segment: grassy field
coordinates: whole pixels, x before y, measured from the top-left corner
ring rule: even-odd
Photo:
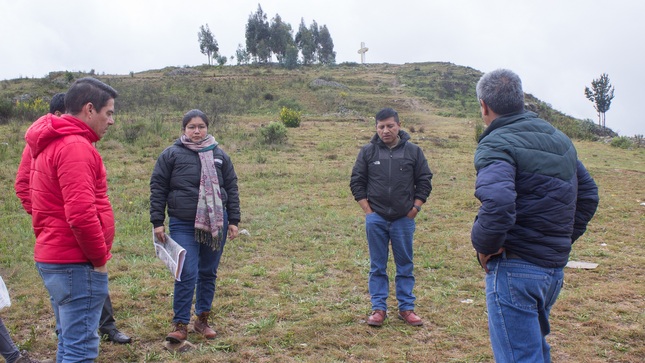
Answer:
[[[444,102],[441,97],[460,98],[460,86],[450,96],[419,94],[417,86],[402,86],[404,77],[385,64],[376,70],[324,69],[300,70],[291,76],[278,70],[255,69],[219,74],[211,83],[229,82],[235,97],[228,95],[229,109],[217,102],[172,89],[173,82],[161,72],[107,79],[122,93],[122,114],[98,146],[108,169],[110,194],[117,220],[117,232],[109,266],[111,295],[119,328],[135,338],[132,344],[123,346],[102,341],[99,362],[493,362],[488,339],[483,273],[476,262],[468,234],[479,204],[473,195],[475,175],[472,165],[477,117],[470,101]],[[600,187],[601,205],[587,232],[575,245],[570,259],[598,263],[596,270],[566,270],[565,287],[552,313],[550,342],[554,362],[645,362],[645,254],[642,247],[645,222],[645,149],[622,150],[600,142],[576,141],[579,155]],[[242,213],[240,228],[250,232],[227,244],[219,271],[213,311],[218,338],[210,342],[191,332],[189,339],[197,348],[185,353],[168,353],[161,344],[171,327],[173,280],[153,252],[148,210],[149,178],[157,155],[180,134],[179,116],[189,108],[211,104],[210,111],[217,114],[217,125],[210,130],[233,159],[239,178]],[[384,106],[400,108],[404,128],[423,149],[434,174],[432,195],[418,217],[415,239],[416,311],[426,322],[421,329],[407,326],[397,319],[393,284],[388,305],[392,316],[380,329],[364,324],[370,310],[367,280],[369,261],[361,209],[353,199],[348,186],[351,169],[359,149],[375,132],[370,116]],[[0,273],[10,289],[13,306],[0,314],[18,345],[40,358],[55,355],[54,321],[47,294],[33,264],[33,234],[29,220],[12,189],[27,123],[11,122],[0,126],[0,224]],[[289,129],[285,145],[268,146],[258,142],[258,129],[279,117],[275,102],[299,106],[304,112],[302,126]],[[177,109],[140,102],[138,106],[126,98],[140,97],[147,89],[168,104],[175,98]],[[348,89],[311,90],[307,82],[321,78],[349,85]],[[129,140],[126,136],[134,124],[144,124],[140,137]],[[424,66],[405,65],[410,72],[426,72]],[[253,105],[244,113],[244,104]]]

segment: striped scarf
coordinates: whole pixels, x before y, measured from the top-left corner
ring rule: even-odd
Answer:
[[[200,186],[199,191],[195,222],[195,237],[198,242],[209,245],[214,251],[219,249],[221,240],[223,235],[223,206],[221,196],[221,192],[212,150],[218,145],[213,136],[209,134],[206,138],[197,143],[192,142],[188,137],[182,135],[181,140],[184,146],[193,151],[198,153],[201,164]]]

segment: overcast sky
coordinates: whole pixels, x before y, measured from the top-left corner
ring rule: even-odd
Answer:
[[[256,11],[259,3],[270,20],[277,14],[296,31],[302,17],[308,26],[314,19],[319,26],[327,25],[334,42],[337,62],[360,62],[359,48],[362,41],[368,48],[366,63],[450,62],[486,72],[499,68],[508,68],[519,74],[523,81],[524,90],[571,116],[598,121],[592,103],[584,97],[584,88],[603,73],[607,73],[616,91],[610,110],[606,113],[606,125],[622,135],[645,134],[642,106],[645,86],[645,20],[645,2],[621,0],[554,0],[532,1],[504,0],[322,0],[188,0],[178,1],[156,0],[72,0],[56,1],[34,0],[0,0],[0,80],[22,77],[43,77],[51,71],[95,71],[99,74],[125,74],[170,66],[194,66],[207,63],[207,58],[199,52],[197,34],[201,25],[208,24],[216,39],[223,55],[232,56],[240,43],[245,44],[245,26],[250,15]]]

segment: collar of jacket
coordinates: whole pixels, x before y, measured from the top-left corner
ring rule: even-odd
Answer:
[[[537,114],[533,112],[529,111],[521,111],[519,112],[511,113],[500,116],[494,120],[490,124],[479,137],[478,142],[480,142],[484,138],[495,130],[502,127],[518,121],[523,119],[532,118],[537,118]]]
[[[406,132],[402,130],[399,130],[398,136],[400,137],[400,141],[398,143],[393,149],[395,149],[399,147],[411,139],[410,135]],[[383,142],[378,135],[378,133],[375,133],[375,134],[370,141],[371,143],[376,145],[380,147],[388,147]]]

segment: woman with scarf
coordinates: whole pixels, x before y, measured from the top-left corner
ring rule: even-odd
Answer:
[[[155,238],[165,243],[165,221],[166,207],[169,218],[170,237],[187,250],[180,280],[174,283],[173,320],[173,329],[166,337],[166,341],[175,344],[187,340],[187,328],[190,318],[193,296],[196,292],[194,330],[208,339],[214,339],[217,334],[210,326],[208,322],[215,291],[215,283],[218,267],[226,240],[237,238],[240,213],[237,177],[230,157],[218,147],[218,143],[208,131],[209,119],[202,111],[194,109],[185,114],[182,121],[182,135],[176,142],[161,153],[154,168],[150,183],[150,220],[153,225]]]

